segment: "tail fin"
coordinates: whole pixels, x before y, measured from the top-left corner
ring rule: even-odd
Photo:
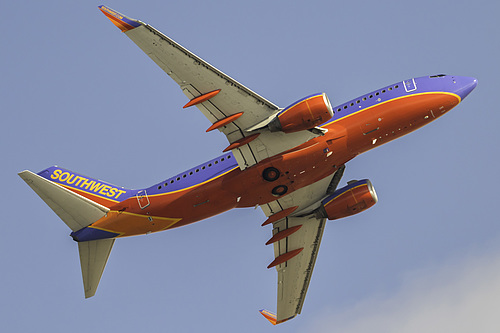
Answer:
[[[107,214],[108,208],[86,197],[64,187],[46,178],[27,170],[19,173],[19,175],[41,198],[63,221],[73,232],[80,230],[88,226]],[[110,253],[114,243],[114,239],[100,239],[84,242],[79,242],[78,244],[85,294],[86,298],[94,296]],[[58,172],[51,173],[61,176],[63,172],[60,168]]]
[[[38,175],[52,182],[60,185],[90,200],[108,208],[118,203],[135,194],[137,191],[126,189],[122,187],[116,186],[106,182],[88,177],[57,166],[52,166],[38,173]]]
[[[27,170],[19,173],[19,175],[40,197],[63,221],[72,231],[76,231],[86,227],[104,216],[109,210],[108,208],[65,188],[62,186],[36,174]]]

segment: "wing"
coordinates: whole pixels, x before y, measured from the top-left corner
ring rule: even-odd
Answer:
[[[339,171],[320,181],[298,190],[286,196],[261,207],[269,218],[263,225],[268,224],[271,220],[273,224],[273,236],[266,244],[273,244],[275,259],[268,267],[276,267],[278,273],[277,294],[277,314],[274,318],[268,311],[260,312],[273,324],[281,323],[294,317],[301,312],[315,263],[325,225],[325,218],[316,218],[314,211],[319,205],[321,200],[331,188],[335,188],[344,170],[343,166]]]
[[[317,219],[313,214],[305,217],[288,217],[273,224],[273,237],[279,238],[280,233],[292,232],[291,235],[274,243],[275,260],[271,265],[277,264],[276,267],[278,273],[277,308],[277,323],[283,322],[294,317],[301,312],[315,263],[324,229],[326,219]],[[286,259],[288,260],[280,264],[279,262]]]
[[[250,128],[272,117],[280,111],[279,107],[246,87],[203,60],[151,26],[140,21],[131,19],[115,11],[104,6],[100,6],[101,11],[135,43],[161,68],[178,84],[183,92],[191,100],[186,106],[196,105],[199,109],[213,125],[208,130],[218,129],[225,134],[230,144],[225,150],[232,150],[241,169],[246,168],[257,163],[262,160],[297,146],[313,138],[317,135],[309,131],[302,131],[294,133],[271,132],[264,130],[246,131]]]

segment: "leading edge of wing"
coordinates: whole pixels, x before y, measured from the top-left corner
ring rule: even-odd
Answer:
[[[269,107],[276,110],[280,108],[273,103],[245,86],[218,69],[202,59],[155,28],[150,25],[138,20],[130,18],[108,7],[102,5],[98,7],[108,19],[123,32],[126,32],[140,26],[143,26],[166,41],[174,47],[180,50],[187,56],[198,62],[222,78],[228,81],[235,86],[265,104]]]

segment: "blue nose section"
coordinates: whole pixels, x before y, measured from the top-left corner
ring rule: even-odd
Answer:
[[[462,100],[466,97],[474,90],[477,85],[477,79],[472,77],[454,77],[457,86],[456,87],[455,93],[460,96]]]

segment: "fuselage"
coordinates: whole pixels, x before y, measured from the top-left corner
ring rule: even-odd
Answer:
[[[333,118],[320,126],[329,132],[292,149],[262,161],[244,170],[240,169],[232,153],[227,153],[145,189],[125,192],[122,201],[97,197],[91,199],[111,209],[108,215],[72,236],[79,241],[100,238],[122,237],[155,232],[192,223],[237,207],[251,207],[268,203],[331,175],[341,166],[356,156],[409,133],[440,117],[457,105],[473,90],[477,83],[475,78],[439,75],[405,80],[369,93],[335,107]],[[279,171],[279,178],[271,183],[262,177],[263,170],[272,167]],[[277,187],[285,193],[275,192]]]

